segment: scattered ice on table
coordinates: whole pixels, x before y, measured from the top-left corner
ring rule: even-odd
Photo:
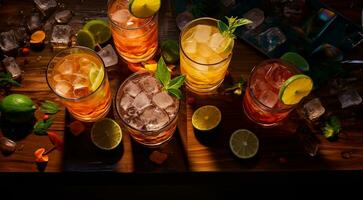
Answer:
[[[15,34],[13,30],[11,30],[9,31],[0,33],[0,47],[3,52],[6,53],[10,52],[18,48],[19,46],[15,36]]]
[[[165,109],[170,106],[174,103],[174,100],[172,98],[167,92],[163,91],[164,92],[161,92],[152,97],[153,103],[154,103],[160,108]]]
[[[41,28],[42,25],[41,18],[40,14],[36,12],[32,13],[31,14],[31,15],[28,20],[27,25],[30,32],[32,32]]]
[[[118,57],[114,49],[111,44],[108,44],[108,45],[101,49],[98,53],[101,57],[104,62],[106,68],[107,67],[112,66],[117,64],[118,62]]]
[[[3,66],[5,66],[6,70],[11,74],[13,79],[16,79],[20,77],[21,75],[21,70],[19,66],[16,62],[14,57],[7,57],[2,60]]]
[[[81,28],[82,30],[83,24],[84,26],[85,21],[78,16],[76,16],[72,17],[72,18],[68,24],[70,27],[71,25],[71,34],[73,35],[77,34],[77,33]]]
[[[317,119],[325,113],[325,108],[323,107],[319,98],[314,98],[308,102],[303,106],[305,113],[309,120],[313,120],[312,121]]]
[[[124,90],[124,92],[132,97],[136,97],[141,91],[140,87],[136,84],[131,81],[129,81],[125,87]]]
[[[278,95],[269,89],[262,91],[262,93],[257,97],[259,101],[265,105],[270,108],[273,108],[276,104],[278,101]]]
[[[13,29],[15,38],[18,43],[21,44],[21,45],[26,43],[28,36],[27,31],[26,33],[26,28],[24,27],[20,27]]]
[[[34,2],[36,6],[43,15],[44,16],[48,16],[56,9],[57,5],[57,1],[55,0],[34,0]]]
[[[211,26],[205,25],[198,25],[195,27],[194,38],[197,42],[203,43],[207,43],[210,38],[212,30]]]
[[[144,91],[148,94],[154,94],[160,91],[159,84],[157,79],[151,76],[147,76],[145,77],[139,81],[139,85],[143,91]]]
[[[56,83],[55,88],[55,92],[59,95],[63,97],[66,97],[68,93],[72,90],[72,84],[67,81],[63,81],[65,80],[61,81],[60,81]]]
[[[145,108],[151,104],[151,101],[147,95],[143,92],[142,92],[138,94],[135,98],[132,104],[132,106],[136,108],[137,111],[141,111]]]
[[[72,12],[69,10],[62,10],[64,11],[60,11],[56,13],[54,17],[57,23],[61,24],[65,24],[69,22],[71,20],[72,16]]]
[[[52,38],[51,36],[51,41],[53,48],[67,48],[70,40],[71,28],[69,25],[57,25],[53,27]]]
[[[315,134],[311,132],[311,130],[305,125],[301,125],[297,130],[298,137],[306,153],[313,157],[318,153],[319,147],[319,141],[315,135]]]
[[[164,126],[169,122],[169,118],[167,113],[163,110],[158,107],[154,106],[148,106],[141,115],[140,118],[145,125],[147,131],[159,130]]]
[[[342,106],[342,108],[346,108],[350,106],[357,105],[359,105],[362,101],[362,99],[358,92],[355,90],[348,90],[338,97],[339,100]]]
[[[55,23],[56,23],[56,19],[55,21],[54,17],[50,17],[44,24],[43,28],[47,36],[49,36],[51,35],[52,31],[52,29]],[[47,38],[49,37],[45,37]]]
[[[182,30],[185,25],[194,19],[194,18],[193,14],[188,11],[185,11],[177,15],[176,20],[177,25],[180,30]]]
[[[243,17],[248,19],[252,21],[254,23],[248,24],[245,26],[249,29],[254,29],[263,23],[264,19],[264,13],[261,9],[257,8],[253,8],[243,15]]]
[[[271,63],[270,66],[271,64],[270,70],[269,68],[265,76],[265,80],[273,87],[277,89],[279,89],[287,79],[291,76],[292,76],[291,72],[288,70],[283,66],[277,63]]]
[[[286,37],[282,31],[278,28],[276,27],[272,27],[267,30],[259,35],[258,36],[258,41],[260,46],[267,52],[269,52],[273,50],[277,47],[286,42]]]

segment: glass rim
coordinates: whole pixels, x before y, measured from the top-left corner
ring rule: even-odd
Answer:
[[[70,47],[62,50],[60,51],[55,55],[51,58],[47,65],[46,74],[46,79],[48,86],[53,92],[55,94],[62,99],[66,100],[70,101],[68,100],[78,101],[86,98],[92,95],[99,90],[104,83],[107,78],[107,73],[103,59],[93,50],[87,47],[79,46],[73,46],[75,47]],[[61,54],[71,50],[72,49],[80,49],[88,51],[94,55],[101,60],[102,66],[103,71],[104,69],[104,76],[102,81],[100,85],[93,91],[85,96],[80,97],[76,98],[70,98],[64,97],[56,92],[51,85],[48,78],[48,74],[50,66],[54,59]]]
[[[146,23],[139,27],[132,28],[128,28],[120,26],[119,24],[113,21],[111,17],[109,12],[108,11],[109,11],[112,4],[116,1],[118,0],[109,0],[107,4],[107,14],[108,19],[111,23],[113,25],[120,29],[127,30],[138,30],[143,28],[147,26],[153,21],[156,16],[158,12],[153,15],[154,16],[147,18],[149,19]],[[130,14],[132,15],[131,12]]]
[[[185,30],[193,23],[197,21],[203,20],[207,20],[214,21],[217,23],[219,20],[209,17],[200,17],[202,18],[198,18],[191,21],[186,24],[181,31],[180,35],[179,36],[179,45],[182,52],[185,57],[189,60],[197,64],[206,66],[210,66],[219,64],[226,61],[227,60],[232,56],[233,52],[233,50],[231,50],[230,54],[225,58],[220,61],[219,61],[215,63],[201,63],[194,60],[189,57],[185,52],[183,48],[182,41],[182,36]],[[232,42],[234,43],[234,41]],[[234,44],[232,45],[234,46]]]
[[[161,132],[163,131],[178,118],[178,116],[180,109],[181,103],[179,99],[178,98],[179,103],[178,104],[178,108],[176,113],[174,117],[167,123],[163,127],[158,130],[150,131],[144,130],[140,130],[133,127],[128,124],[123,118],[120,113],[119,108],[120,108],[118,103],[116,102],[119,95],[120,92],[121,94],[121,90],[128,81],[134,77],[145,73],[149,73],[152,74],[152,72],[146,71],[139,72],[141,71],[134,73],[125,79],[118,89],[114,98],[114,104],[116,108],[116,112],[118,116],[122,122],[126,127],[131,129],[137,131],[144,133],[148,133]]]
[[[255,96],[253,91],[251,87],[251,78],[259,67],[270,62],[276,62],[281,63],[292,71],[297,74],[299,71],[294,67],[281,59],[269,59],[261,62],[254,67],[253,68],[251,71],[250,76],[248,80],[248,85],[247,89],[249,90],[250,95],[255,102],[265,110],[267,110],[275,113],[288,111],[297,106],[299,103],[292,105],[281,104],[288,106],[287,108],[271,108],[264,104]],[[281,101],[280,98],[279,101]]]

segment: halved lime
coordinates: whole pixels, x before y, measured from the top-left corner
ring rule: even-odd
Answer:
[[[160,9],[161,1],[162,0],[130,0],[128,5],[130,13],[136,17],[139,18],[145,18],[149,17],[153,15]]]
[[[248,130],[244,129],[239,129],[234,132],[231,136],[229,142],[230,147],[234,155],[235,155],[239,158],[246,159],[250,158],[256,155],[258,151],[259,147],[259,141],[255,134]]]
[[[104,118],[100,120],[99,120],[92,126],[91,135],[91,139],[94,144],[99,148],[105,150],[111,150],[115,148],[120,144],[122,137],[122,131],[119,125],[113,120],[108,118]]]
[[[91,85],[91,90],[94,91],[98,88],[100,84],[101,84],[104,77],[104,71],[103,69],[99,69],[95,67],[92,67],[90,70],[89,74],[89,78]]]
[[[299,54],[294,52],[287,52],[281,56],[281,59],[295,66],[301,70],[304,71],[309,71],[309,63],[305,60],[306,59]]]
[[[92,20],[88,22],[84,25],[83,30],[85,30],[89,32],[93,35],[95,42],[99,44],[102,44],[108,41],[111,37],[111,31],[107,22],[103,20],[97,19],[96,20]]]
[[[303,98],[309,94],[313,88],[313,83],[312,79],[308,76],[301,74],[297,75],[295,75],[286,80],[280,89],[279,93],[279,97],[282,102],[287,105],[294,105],[300,102],[302,98]]]
[[[209,105],[205,106],[203,106],[199,108],[193,113],[192,120],[192,124],[195,129],[202,131],[206,131],[211,130],[217,127],[221,120],[221,113],[219,109],[215,106]]]
[[[94,49],[94,48],[96,45],[96,44],[95,40],[93,36],[89,31],[85,30],[82,30],[81,28],[77,34],[77,41],[79,45],[84,46],[89,48]]]

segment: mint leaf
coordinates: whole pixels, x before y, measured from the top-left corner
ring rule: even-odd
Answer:
[[[165,89],[167,87],[170,81],[171,77],[170,73],[166,65],[162,56],[161,56],[157,64],[156,74],[156,78],[161,82]]]
[[[186,77],[184,76],[186,75],[183,75],[176,77],[170,81],[169,85],[168,85],[167,89],[178,89],[182,86],[184,82]]]
[[[237,28],[244,25],[252,23],[252,21],[248,19],[243,18],[237,19],[239,18],[235,17],[231,16],[233,17],[226,17],[227,21],[228,21],[228,25],[227,26],[224,22],[220,21],[219,20],[217,24],[220,31],[223,35],[228,36],[232,38],[236,38],[235,37],[234,33],[236,29]]]
[[[222,21],[220,19],[217,23],[218,28],[221,34],[222,33],[223,34],[224,33],[228,30],[228,26]]]
[[[50,119],[44,121],[40,121],[35,124],[34,126],[34,130],[33,130],[36,135],[47,135],[47,129],[52,125],[54,120],[52,119],[54,118],[50,118]]]
[[[181,99],[182,98],[182,94],[180,90],[178,89],[171,88],[167,89],[168,92],[173,95],[178,99]]]
[[[50,101],[46,100],[45,102],[41,104],[40,108],[43,113],[49,114],[53,114],[57,113],[60,109],[59,110],[59,105],[57,103]]]

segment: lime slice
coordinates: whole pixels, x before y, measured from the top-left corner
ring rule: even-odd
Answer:
[[[231,136],[229,142],[230,147],[234,155],[235,155],[239,158],[246,159],[250,158],[256,155],[258,151],[259,147],[259,141],[255,134],[248,130],[244,129],[239,129],[234,132]]]
[[[297,75],[295,75],[286,80],[280,89],[279,93],[279,97],[282,102],[287,105],[294,105],[300,102],[302,98],[303,98],[308,95],[311,91],[313,87],[313,82],[311,78],[305,75],[301,74]]]
[[[207,105],[199,108],[193,113],[192,120],[192,124],[195,129],[202,131],[206,131],[211,130],[217,127],[221,120],[221,114],[220,110],[216,107],[211,105]]]
[[[131,14],[138,18],[145,18],[149,17],[153,15],[160,9],[161,1],[159,0],[130,0],[128,6],[129,4],[129,10]]]
[[[91,90],[94,91],[98,88],[101,83],[102,85],[102,83],[104,76],[104,70],[102,69],[97,69],[96,67],[92,67],[90,70],[89,74],[89,78],[91,85]]]
[[[305,60],[306,59],[299,54],[294,52],[288,52],[281,56],[281,59],[295,66],[304,72],[309,71],[309,63]]]
[[[99,120],[92,126],[91,135],[91,139],[95,146],[96,146],[101,149],[106,150],[111,150],[115,148],[120,144],[122,137],[122,131],[119,125],[113,120],[108,118],[104,118],[104,119]]]
[[[89,32],[93,35],[95,42],[95,43],[102,44],[108,41],[111,37],[111,31],[107,22],[103,20],[97,19],[96,20],[92,20],[88,22],[84,25],[83,30],[85,30]]]
[[[88,31],[84,30],[80,30],[77,34],[77,41],[79,45],[84,46],[89,48],[94,49],[94,48],[96,45],[95,39],[94,38],[92,34]]]

